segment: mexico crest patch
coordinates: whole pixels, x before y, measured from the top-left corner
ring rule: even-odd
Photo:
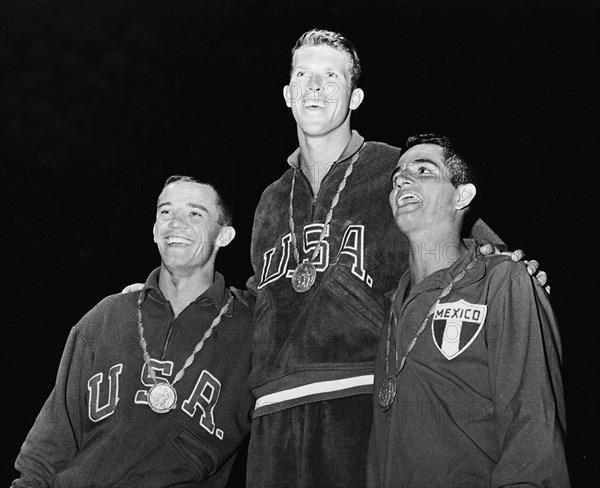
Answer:
[[[432,334],[434,342],[439,350],[448,360],[452,360],[463,352],[471,345],[482,329],[487,311],[487,305],[472,304],[461,299],[456,302],[438,304],[433,314],[432,326]]]

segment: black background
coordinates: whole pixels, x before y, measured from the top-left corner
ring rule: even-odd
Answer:
[[[598,344],[596,305],[598,294],[595,179],[598,156],[598,3],[590,1],[512,1],[372,0],[360,2],[279,0],[113,1],[0,1],[0,154],[3,209],[2,295],[3,351],[8,354],[1,387],[3,412],[6,484],[16,475],[10,467],[35,417],[51,389],[66,336],[78,319],[103,297],[133,282],[142,281],[160,261],[151,237],[155,200],[165,178],[172,174],[191,174],[215,181],[235,204],[236,241],[219,255],[217,267],[239,288],[250,274],[249,247],[253,211],[263,189],[286,169],[285,159],[297,145],[295,123],[282,98],[282,87],[287,81],[291,47],[302,32],[314,27],[338,30],[353,40],[363,61],[365,101],[353,115],[353,124],[366,138],[401,145],[413,132],[438,132],[456,139],[479,175],[477,210],[510,246],[540,261],[550,278],[552,302],[562,330],[569,437],[569,457],[573,486],[594,486],[598,479],[597,417],[599,377],[595,357]]]

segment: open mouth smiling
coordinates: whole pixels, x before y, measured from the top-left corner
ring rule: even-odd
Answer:
[[[326,107],[326,103],[325,101],[321,99],[317,99],[317,100],[311,98],[303,101],[303,107],[307,109],[321,109]]]
[[[189,246],[193,244],[193,241],[189,239],[183,237],[175,236],[169,236],[165,238],[167,245],[172,246]]]
[[[412,192],[404,192],[397,197],[396,202],[398,207],[404,206],[410,204],[422,203],[422,199],[416,194]]]

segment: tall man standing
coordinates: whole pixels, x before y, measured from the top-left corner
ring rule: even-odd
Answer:
[[[364,487],[366,482],[366,459],[372,412],[371,400],[375,351],[388,306],[384,293],[394,288],[407,265],[408,245],[394,223],[387,200],[381,196],[388,190],[389,175],[400,157],[400,149],[382,143],[365,141],[350,125],[351,114],[363,103],[364,91],[357,86],[361,65],[353,45],[341,34],[315,29],[302,35],[294,47],[289,84],[284,87],[283,96],[296,121],[299,147],[288,159],[289,169],[264,191],[256,211],[252,239],[251,257],[256,279],[257,298],[251,386],[256,399],[248,459],[248,486],[252,488],[286,487]],[[492,242],[495,235],[480,222],[473,235]]]
[[[238,291],[226,289],[224,277],[213,269],[217,252],[235,237],[230,212],[214,188],[189,177],[174,176],[167,180],[157,202],[154,236],[161,258],[161,265],[151,273],[140,292],[110,296],[100,302],[72,329],[62,357],[55,386],[27,437],[15,464],[22,476],[11,484],[15,487],[115,487],[142,488],[225,486],[238,448],[249,430],[249,416],[253,401],[246,385],[250,364],[252,325],[252,309]]]
[[[560,365],[561,345],[558,327],[546,293],[526,272],[524,267],[504,256],[483,257],[474,244],[467,249],[461,238],[463,219],[476,192],[470,169],[447,138],[427,134],[410,138],[393,174],[390,202],[396,223],[410,243],[409,268],[400,280],[394,295],[391,314],[379,344],[376,363],[373,431],[369,454],[369,486],[391,488],[425,486],[486,488],[527,486],[568,488],[569,480],[564,451],[565,413]],[[427,251],[435,247],[440,251],[436,254]]]

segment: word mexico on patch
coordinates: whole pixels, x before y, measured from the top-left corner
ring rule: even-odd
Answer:
[[[456,302],[438,304],[433,314],[432,327],[432,333],[434,342],[439,350],[448,360],[452,360],[466,350],[474,341],[482,329],[487,311],[487,305],[472,304],[461,299]]]

